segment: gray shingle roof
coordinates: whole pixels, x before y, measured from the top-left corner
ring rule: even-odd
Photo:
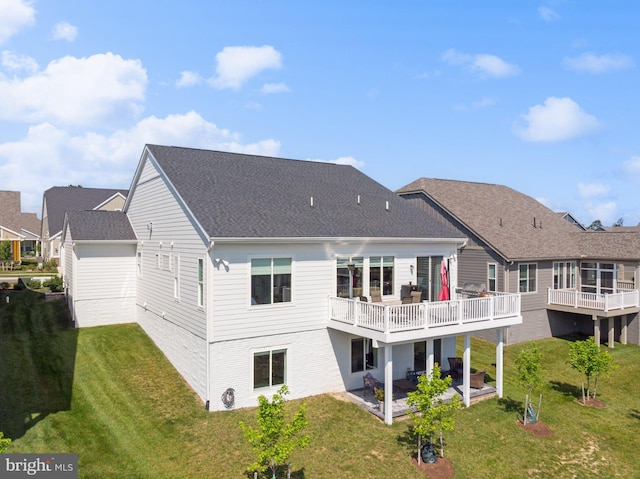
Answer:
[[[0,225],[17,233],[20,233],[21,227],[21,207],[20,192],[14,191],[0,191]]]
[[[88,211],[73,210],[67,211],[67,221],[71,234],[71,238],[75,241],[136,241],[136,236],[126,214],[120,211],[86,210]]]
[[[391,191],[351,166],[232,153],[153,145],[146,145],[149,151],[210,237],[324,237],[455,238],[461,238],[460,234],[448,226],[437,223]]]
[[[129,190],[74,187],[53,187],[45,191],[44,196],[44,201],[46,201],[47,213],[49,232],[49,236],[53,236],[61,231],[63,227],[64,218],[66,210],[91,210],[118,193],[122,194],[126,198]]]
[[[640,257],[640,234],[632,234],[581,231],[562,217],[531,197],[505,186],[493,184],[426,178],[421,178],[397,190],[400,195],[423,193],[433,200],[508,260],[573,259],[583,257],[605,259],[636,259]]]

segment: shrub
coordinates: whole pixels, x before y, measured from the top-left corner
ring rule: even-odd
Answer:
[[[36,279],[30,279],[26,281],[26,286],[30,289],[38,289],[42,288],[43,284],[40,280]]]
[[[62,291],[63,283],[63,281],[61,277],[56,276],[51,279],[50,280],[43,283],[44,286],[49,288],[51,292],[57,292]]]
[[[8,448],[9,444],[11,443],[11,439],[9,438],[4,438],[4,435],[2,431],[0,431],[0,453],[5,453]]]

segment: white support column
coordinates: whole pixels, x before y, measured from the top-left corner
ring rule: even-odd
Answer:
[[[466,407],[470,407],[470,340],[470,334],[466,333],[464,336],[463,366],[463,401]]]
[[[615,338],[615,336],[614,317],[609,317],[608,320],[608,347],[610,348],[614,348]]]
[[[593,315],[592,317],[594,324],[594,339],[596,344],[600,346],[600,321],[597,315]]]
[[[426,352],[427,356],[426,365],[426,373],[428,377],[433,370],[434,362],[434,339],[426,339]]]
[[[620,340],[621,344],[626,345],[628,340],[627,334],[628,334],[628,315],[624,315],[620,317],[621,323],[621,329]]]
[[[503,398],[503,360],[504,338],[504,328],[499,328],[497,332],[498,336],[497,340],[496,353],[496,384],[497,394],[499,398]]]
[[[384,421],[386,425],[391,425],[393,421],[392,409],[393,403],[393,367],[392,354],[393,346],[388,344],[385,347],[385,358],[384,381],[385,385],[384,392],[385,390],[384,405]]]

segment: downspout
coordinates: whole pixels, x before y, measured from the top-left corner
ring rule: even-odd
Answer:
[[[211,405],[210,406],[211,394],[211,380],[210,376],[211,372],[210,347],[210,340],[211,334],[210,330],[211,326],[209,317],[210,311],[209,307],[211,295],[209,289],[212,283],[211,276],[212,268],[209,267],[211,255],[210,254],[214,247],[214,241],[210,239],[209,245],[206,251],[205,271],[206,285],[205,308],[206,330],[206,396],[205,409],[209,412]]]

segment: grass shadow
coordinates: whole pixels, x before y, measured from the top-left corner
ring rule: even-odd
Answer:
[[[565,382],[555,381],[550,381],[551,387],[556,391],[561,393],[566,396],[578,399],[582,398],[582,392],[580,388],[574,385]]]
[[[512,412],[516,413],[520,415],[524,414],[524,401],[518,401],[508,397],[504,398],[498,398],[498,405],[503,408],[505,412]]]
[[[50,414],[70,409],[77,343],[77,330],[72,328],[70,315],[63,299],[47,301],[44,294],[27,291],[3,291],[0,306],[0,401],[0,429],[5,436],[15,440],[23,436],[25,432]]]
[[[629,413],[629,416],[632,418],[640,420],[640,411],[637,409],[631,409]]]

